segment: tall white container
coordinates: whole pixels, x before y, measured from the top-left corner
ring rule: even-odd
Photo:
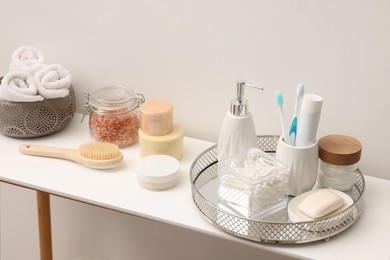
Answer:
[[[263,89],[260,87],[248,84],[242,81],[237,81],[237,98],[232,99],[230,109],[226,114],[222,124],[218,141],[218,162],[240,153],[245,152],[251,148],[257,147],[257,139],[255,127],[252,116],[248,108],[248,101],[243,98],[244,94],[244,87],[251,87],[259,89]]]

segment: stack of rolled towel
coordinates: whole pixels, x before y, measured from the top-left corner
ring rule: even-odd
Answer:
[[[69,95],[69,90],[72,81],[72,77],[69,71],[59,64],[46,64],[42,52],[34,47],[28,46],[22,46],[15,50],[12,55],[8,73],[2,78],[0,85],[0,101],[1,99],[13,102],[33,102],[42,101],[45,99],[62,98]]]

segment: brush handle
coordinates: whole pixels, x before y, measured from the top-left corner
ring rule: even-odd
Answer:
[[[77,158],[80,157],[78,149],[63,148],[31,144],[23,144],[19,146],[19,151],[23,154],[35,156],[48,157],[65,159],[69,160],[78,161]]]
[[[105,160],[89,159],[81,156],[79,149],[64,148],[48,146],[39,145],[31,144],[23,144],[19,146],[19,151],[23,154],[35,156],[47,157],[65,159],[73,161],[90,168],[101,169],[106,169],[113,168],[119,165],[119,163],[123,160],[123,156],[121,153],[115,158]]]

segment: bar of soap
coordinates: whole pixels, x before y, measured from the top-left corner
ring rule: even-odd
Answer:
[[[344,203],[344,199],[339,196],[335,193],[330,190],[324,189],[315,192],[311,194],[307,197],[300,203],[298,207],[301,212],[307,216],[314,219],[320,218],[336,210],[341,207]]]

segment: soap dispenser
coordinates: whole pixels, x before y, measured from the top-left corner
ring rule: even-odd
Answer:
[[[245,152],[251,148],[257,147],[257,137],[254,122],[251,113],[248,109],[248,101],[244,97],[244,88],[249,87],[263,90],[263,88],[254,85],[248,84],[243,81],[237,81],[237,98],[232,99],[229,112],[228,110],[223,121],[218,141],[218,162],[240,153]]]

